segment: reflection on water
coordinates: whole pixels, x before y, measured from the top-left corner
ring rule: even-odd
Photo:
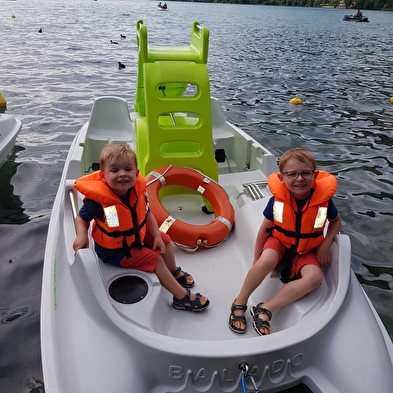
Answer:
[[[0,224],[23,224],[29,221],[29,216],[25,213],[25,209],[22,207],[24,203],[20,200],[20,196],[14,195],[14,188],[11,182],[12,177],[15,175],[19,164],[15,162],[15,158],[18,152],[25,150],[20,146],[16,146],[13,153],[1,168],[0,175]]]

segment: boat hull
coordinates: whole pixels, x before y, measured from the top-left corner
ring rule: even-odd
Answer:
[[[230,306],[252,264],[255,239],[263,219],[263,212],[271,196],[267,183],[269,175],[278,170],[276,159],[270,151],[226,119],[218,101],[211,97],[207,69],[208,30],[194,21],[189,47],[152,47],[147,45],[147,28],[140,19],[137,23],[137,41],[139,46],[138,73],[134,112],[130,113],[126,100],[114,97],[101,97],[95,100],[89,121],[78,132],[70,148],[52,211],[44,259],[41,317],[41,339],[45,391],[49,393],[166,392],[243,392],[254,383],[259,392],[277,392],[303,384],[313,392],[342,393],[390,392],[393,385],[393,345],[381,321],[351,270],[351,248],[348,236],[337,235],[331,247],[330,263],[324,267],[322,285],[299,300],[274,312],[270,335],[261,337],[253,330],[250,313],[246,314],[248,329],[244,334],[236,334],[228,328]],[[89,247],[74,253],[72,245],[75,238],[74,219],[83,202],[83,196],[74,189],[76,178],[99,168],[99,155],[104,145],[113,142],[127,144],[136,150],[140,172],[147,178],[159,179],[162,186],[157,200],[174,221],[182,221],[182,230],[187,231],[186,223],[202,233],[189,244],[177,239],[179,247],[174,246],[177,265],[191,273],[195,281],[194,290],[209,296],[210,304],[206,311],[198,313],[179,311],[172,307],[173,296],[162,287],[155,274],[108,265],[99,260],[89,239]],[[283,286],[279,265],[253,293],[249,300],[251,306],[270,298]],[[164,177],[173,166],[186,177],[184,166],[203,173],[196,189],[181,177],[173,184]],[[222,241],[210,243],[205,231],[215,219],[227,225]],[[225,191],[218,202],[208,191],[212,182],[215,190]],[[219,210],[224,200],[229,207],[227,216]],[[209,203],[214,206],[215,214],[206,214]],[[188,90],[189,84],[198,88]]]
[[[228,140],[238,138],[236,145],[243,139],[248,140],[259,167],[242,173],[229,173],[223,165],[218,182],[227,192],[235,210],[235,227],[227,240],[218,247],[190,253],[179,248],[175,251],[178,264],[193,274],[197,290],[210,296],[211,305],[206,312],[199,314],[179,312],[171,307],[172,297],[160,284],[155,274],[105,265],[98,259],[91,246],[74,255],[72,244],[75,235],[69,191],[73,192],[78,206],[83,199],[73,188],[73,181],[80,176],[88,125],[82,127],[71,147],[54,205],[49,228],[44,268],[41,317],[42,354],[46,393],[117,392],[238,392],[242,376],[239,366],[243,361],[248,364],[260,392],[277,391],[304,383],[314,392],[368,392],[372,389],[381,393],[390,392],[393,383],[392,344],[379,318],[351,270],[351,254],[349,238],[344,235],[337,236],[331,250],[331,264],[324,269],[324,280],[322,286],[297,302],[278,311],[273,315],[272,335],[260,337],[252,330],[249,313],[247,317],[249,328],[245,335],[235,335],[227,326],[229,307],[252,261],[253,243],[269,196],[263,164],[269,166],[268,172],[275,168],[275,162],[269,162],[270,153],[236,127],[217,122],[224,114],[217,112],[219,105],[213,98],[215,139],[216,146],[230,150]],[[147,284],[147,295],[137,303],[122,305],[110,296],[110,285],[125,276],[138,277]],[[163,199],[163,204],[174,214],[195,216],[195,196],[174,195]],[[276,270],[264,282],[251,297],[250,304],[255,304],[276,292],[283,285]],[[256,199],[248,193],[245,184],[257,184],[262,196]],[[207,217],[198,217],[201,223]],[[176,210],[180,204],[184,210]]]
[[[6,114],[0,114],[0,167],[4,164],[11,155],[14,149],[16,139],[22,127],[21,121],[10,115]]]

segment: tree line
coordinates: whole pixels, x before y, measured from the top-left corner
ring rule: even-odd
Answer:
[[[324,7],[356,9],[367,10],[376,10],[393,11],[393,0],[191,0],[196,2],[217,3],[247,4],[271,5],[284,6],[313,7]],[[179,1],[190,1],[188,0],[176,0]]]

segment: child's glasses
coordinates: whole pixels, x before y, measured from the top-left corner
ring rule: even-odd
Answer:
[[[308,179],[312,178],[313,174],[314,174],[314,170],[307,170],[299,172],[297,171],[283,172],[283,174],[287,176],[288,179],[293,180],[295,180],[300,176],[298,175],[302,176],[303,179]]]

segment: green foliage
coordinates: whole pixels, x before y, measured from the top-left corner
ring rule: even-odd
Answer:
[[[351,9],[372,10],[393,10],[393,0],[191,0],[197,2],[220,3],[243,4],[275,5],[284,6],[313,7],[329,7],[336,8],[338,7]],[[180,1],[190,1],[188,0],[177,0]]]

